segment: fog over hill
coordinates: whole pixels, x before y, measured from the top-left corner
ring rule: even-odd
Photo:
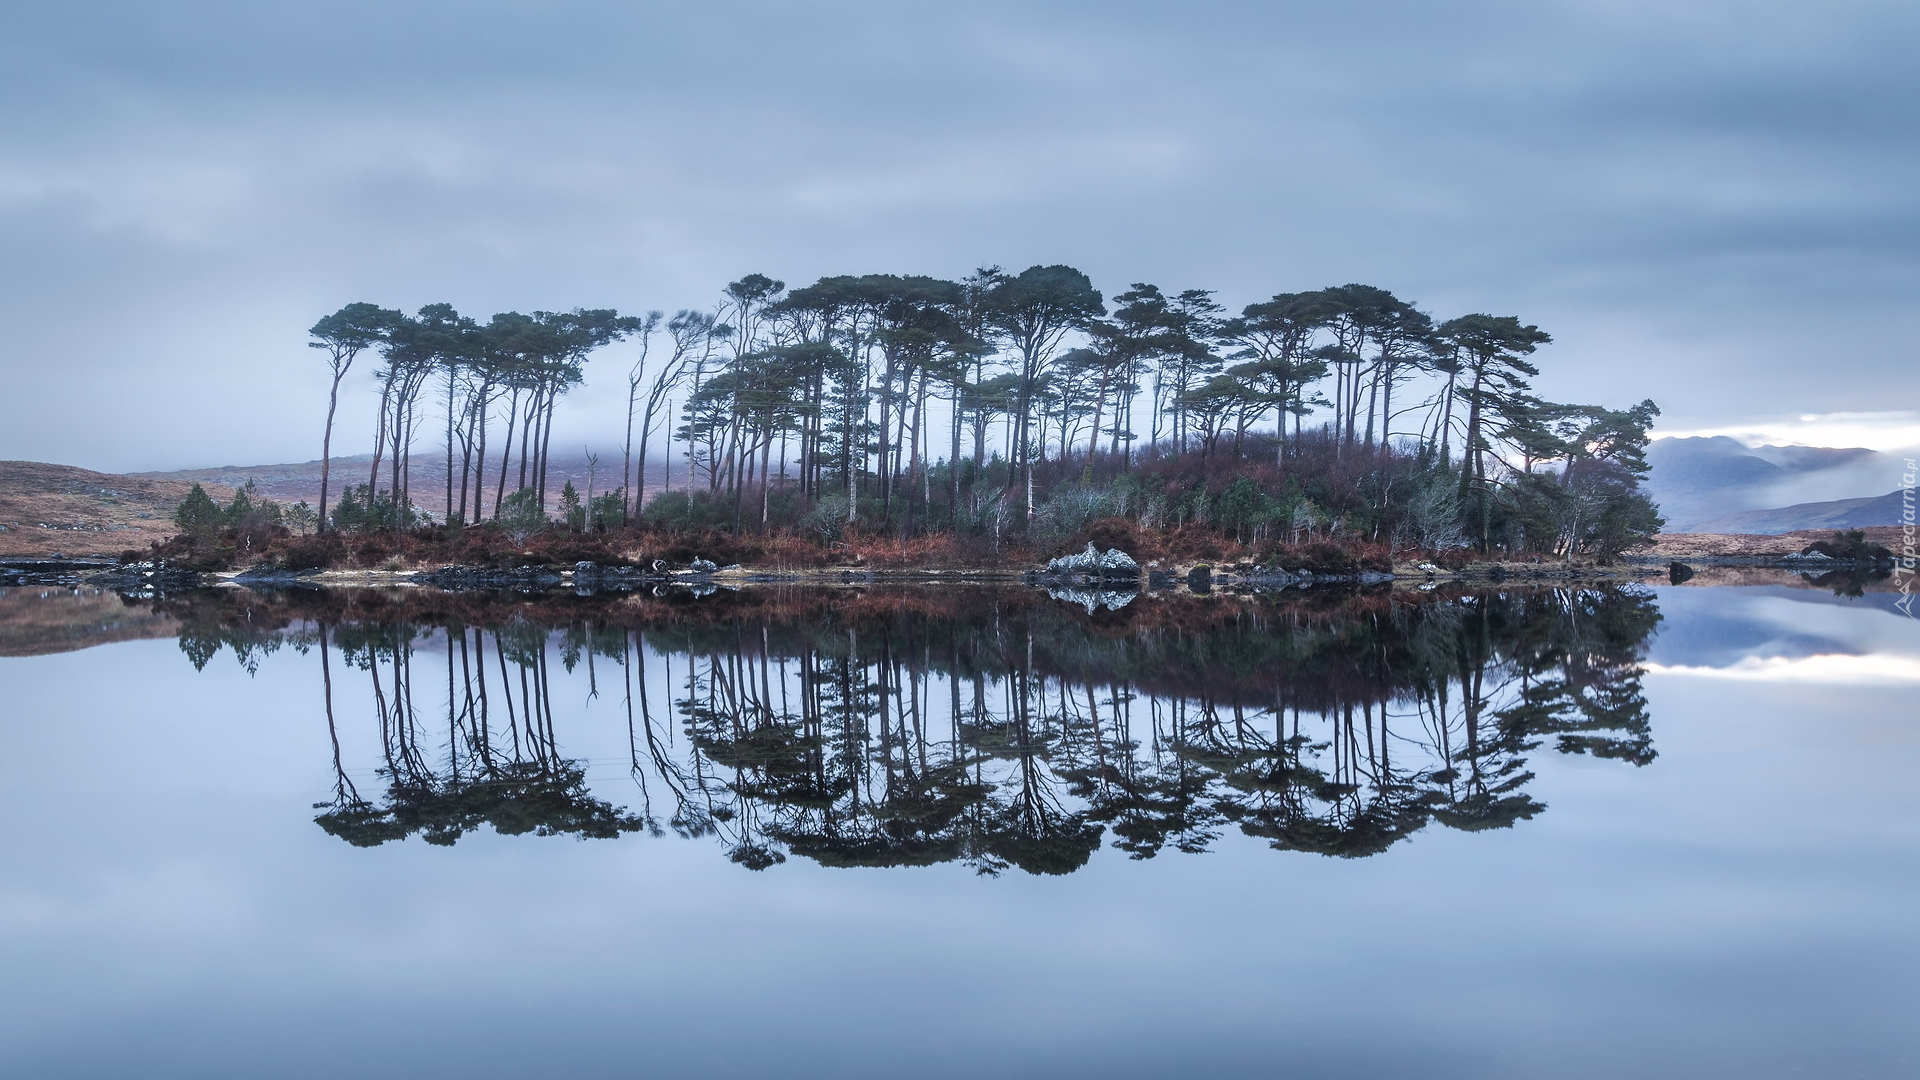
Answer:
[[[1904,457],[1862,447],[1748,446],[1728,436],[1656,439],[1646,454],[1652,467],[1647,486],[1667,519],[1666,531],[1776,534],[1798,530],[1898,524],[1901,504],[1898,490]],[[298,463],[236,465],[133,474],[147,479],[237,487],[252,478],[263,495],[285,502],[317,502],[320,470],[318,460]],[[549,486],[552,499],[568,480],[580,491],[606,492],[620,486],[621,459],[617,452],[601,453],[596,467],[583,453],[555,454]],[[410,486],[415,504],[437,515],[444,511],[445,471],[440,455],[416,452],[411,461]],[[333,498],[348,484],[366,483],[372,455],[360,454],[333,458]],[[657,449],[650,458],[644,491],[649,497],[663,487],[661,456]],[[676,461],[671,483],[683,483],[683,462]],[[498,475],[489,470],[489,501]]]
[[[1647,486],[1667,519],[1666,532],[1782,533],[1799,529],[1898,524],[1902,456],[1861,447],[1749,446],[1728,436],[1656,439],[1646,453],[1652,467]],[[237,487],[252,478],[261,494],[285,502],[318,501],[320,462],[308,462],[205,467],[133,474],[147,479]],[[579,491],[605,492],[620,486],[621,459],[617,451],[600,453],[597,467],[582,453],[555,453],[549,487],[555,499],[560,486],[571,480]],[[414,503],[436,515],[444,511],[445,471],[441,455],[417,451],[411,460],[410,483]],[[333,498],[348,484],[366,483],[372,455],[360,454],[333,458]],[[649,497],[663,486],[661,455],[657,447],[649,459],[644,491]],[[684,462],[675,461],[672,484],[683,483]],[[495,461],[488,473],[489,500],[496,483]]]
[[[1904,509],[1903,491],[1896,490],[1880,496],[1798,504],[1786,507],[1740,512],[1698,523],[1691,530],[1699,532],[1754,534],[1776,534],[1808,529],[1827,529],[1840,530],[1898,524]]]
[[[320,485],[320,461],[223,466],[136,473],[129,475],[150,480],[238,487],[252,479],[260,495],[285,503],[302,501],[317,503]],[[556,502],[559,490],[570,480],[579,492],[605,493],[621,486],[622,459],[618,452],[599,452],[597,462],[590,461],[584,452],[566,454],[555,450],[549,474],[549,503]],[[408,486],[413,504],[437,516],[444,512],[446,480],[444,455],[415,451],[410,461]],[[332,506],[346,486],[367,484],[373,459],[371,453],[332,457],[329,501]],[[649,497],[663,488],[663,467],[657,448],[647,463],[647,478],[641,489]],[[488,503],[492,503],[498,478],[498,458],[490,459],[485,477]],[[675,461],[671,481],[676,487],[684,481],[684,462]],[[380,470],[380,487],[387,487],[391,458],[383,459]],[[512,476],[505,487],[509,493],[517,487],[517,476]]]
[[[1667,519],[1666,532],[1779,534],[1809,529],[1838,529],[1899,524],[1903,506],[1899,484],[1905,456],[1858,447],[1750,446],[1727,436],[1657,439],[1649,447],[1649,489]],[[202,483],[221,501],[251,478],[260,495],[285,503],[319,500],[320,461],[213,466],[119,476],[32,462],[0,462],[0,556],[101,555],[140,547],[171,532],[171,510],[192,483]],[[605,492],[620,486],[621,459],[617,451],[601,453],[596,466],[581,452],[554,455],[549,483],[551,502],[569,479],[579,491]],[[409,473],[414,503],[437,516],[444,512],[445,471],[440,455],[415,452]],[[366,483],[372,462],[370,453],[332,458],[332,500],[348,485]],[[663,465],[657,449],[649,461],[644,491],[648,497],[662,488]],[[684,483],[684,462],[675,461],[672,484]],[[490,467],[487,486],[490,504],[498,475]],[[390,465],[382,462],[383,483]]]
[[[1901,485],[1902,457],[1862,447],[1748,446],[1728,436],[1655,439],[1646,455],[1652,467],[1647,487],[1666,518],[1668,532],[1781,532],[1834,525],[1844,519],[1847,526],[1897,524],[1899,508],[1897,491],[1889,504],[1883,497]],[[1881,521],[1890,506],[1894,516]]]

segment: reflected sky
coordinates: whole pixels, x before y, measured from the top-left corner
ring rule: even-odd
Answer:
[[[802,858],[751,874],[699,842],[637,836],[608,841],[470,834],[450,848],[409,841],[353,848],[312,824],[335,783],[313,651],[280,650],[249,673],[225,653],[197,672],[170,637],[2,661],[0,814],[12,826],[0,878],[0,1073],[41,1076],[573,1075],[1498,1077],[1912,1075],[1920,800],[1909,780],[1920,756],[1911,685],[1856,681],[1772,682],[1695,676],[1715,647],[1736,663],[1823,656],[1920,657],[1914,625],[1884,611],[1728,589],[1664,589],[1643,683],[1659,758],[1645,766],[1548,751],[1528,759],[1545,812],[1506,830],[1425,829],[1371,859],[1277,852],[1249,839],[1135,861],[1104,851],[1072,875],[978,874],[962,863],[899,869],[833,869]],[[607,799],[627,782],[625,712],[606,693],[554,695],[555,724]],[[378,752],[378,738],[350,724],[345,756]]]

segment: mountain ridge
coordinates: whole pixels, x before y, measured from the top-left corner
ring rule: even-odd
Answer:
[[[1768,535],[1810,530],[1836,530],[1902,524],[1905,492],[1896,490],[1883,495],[1868,498],[1835,500],[1740,512],[1699,523],[1690,531],[1706,533],[1724,533]]]
[[[1650,470],[1645,489],[1662,510],[1668,532],[1726,531],[1719,526],[1739,515],[1800,509],[1800,520],[1811,522],[1831,516],[1824,511],[1807,510],[1819,502],[1877,500],[1898,471],[1894,458],[1865,447],[1749,446],[1723,435],[1654,439],[1646,451]],[[1841,500],[1808,498],[1823,495],[1843,495]],[[1823,526],[1807,523],[1777,530]]]

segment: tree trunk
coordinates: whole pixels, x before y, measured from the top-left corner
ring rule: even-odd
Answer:
[[[960,469],[962,426],[962,402],[963,388],[961,384],[962,377],[956,377],[951,421],[950,482],[950,526],[957,530],[958,524],[957,515],[960,502]]]
[[[890,399],[895,372],[895,361],[890,351],[886,358],[879,398],[880,405],[877,473],[881,489],[882,513],[882,529],[891,529],[891,473],[890,440],[892,436],[891,426]]]
[[[1100,421],[1103,415],[1106,392],[1111,373],[1111,369],[1103,370],[1096,398],[1096,405],[1093,413],[1087,459],[1083,470],[1082,479],[1083,484],[1090,481],[1100,433]]]
[[[641,437],[637,462],[638,467],[634,474],[634,485],[623,507],[623,525],[631,525],[644,507],[644,488],[649,438],[656,404],[650,400],[642,418]]]
[[[545,410],[546,418],[539,453],[539,493],[540,505],[544,508],[546,504],[546,495],[550,456],[550,443],[559,388],[557,384],[548,394]]]
[[[623,527],[631,524],[632,488],[629,484],[632,473],[632,431],[638,383],[630,379],[623,452],[622,493],[622,523]],[[641,462],[644,470],[644,452]]]
[[[513,437],[519,410],[519,392],[516,388],[511,398],[508,411],[509,425],[503,439],[503,454],[499,477],[497,483],[496,498],[493,517],[497,519],[500,514],[504,496],[504,487],[513,449]]]
[[[763,536],[768,532],[770,496],[771,489],[769,468],[771,452],[774,440],[770,430],[764,440],[760,465],[761,498],[760,503],[760,531]]]
[[[535,405],[538,393],[537,389],[532,391],[520,422],[521,432],[521,440],[518,459],[518,474],[517,491],[527,488],[528,448],[535,417]]]
[[[452,453],[454,438],[454,416],[453,401],[456,371],[450,366],[448,372],[446,442],[446,498],[443,510],[447,523],[451,525],[453,518],[453,466]]]
[[[1461,485],[1463,496],[1484,478],[1484,462],[1480,446],[1481,402],[1482,370],[1476,367],[1470,399]],[[1484,551],[1487,546],[1486,512],[1482,505],[1482,526],[1479,532],[1480,547]],[[1485,500],[1485,492],[1481,490],[1477,501],[1483,504]]]
[[[744,452],[744,440],[736,436],[729,439],[729,480],[733,502],[731,528],[731,535],[739,535],[742,510],[742,459],[747,456]],[[743,423],[736,422],[736,428],[744,427]]]
[[[376,445],[370,470],[370,476],[368,488],[370,502],[377,487],[379,470],[384,450],[388,408],[391,391],[391,378],[383,386],[376,432]]]
[[[476,449],[474,455],[473,498],[473,519],[476,523],[484,518],[484,469],[486,461],[486,439],[489,391],[481,395],[476,406]]]
[[[923,466],[921,459],[921,429],[923,424],[927,376],[924,365],[918,376],[910,439],[909,462],[907,478],[908,486],[905,519],[905,530],[907,535],[911,535],[914,517],[912,503],[913,488],[920,477]]]
[[[334,423],[337,400],[338,387],[346,372],[346,367],[336,370],[330,391],[329,406],[323,437],[323,450],[321,483],[316,533],[327,531],[327,514],[326,510],[329,482],[331,429]]]
[[[1369,390],[1367,424],[1364,445],[1370,448],[1374,445],[1376,408],[1380,397],[1380,386],[1383,372],[1387,371],[1384,356],[1376,365],[1369,383]]]
[[[1390,364],[1386,369],[1382,394],[1380,444],[1384,449],[1390,445],[1392,417],[1391,400],[1393,385],[1393,369]]]

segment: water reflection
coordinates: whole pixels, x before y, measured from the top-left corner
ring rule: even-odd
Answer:
[[[1647,591],[1606,587],[1541,590],[1231,597],[1149,596],[1121,606],[1071,604],[1031,590],[753,590],[702,597],[564,597],[494,602],[453,594],[324,593],[178,600],[182,648],[198,667],[228,648],[251,670],[283,645],[319,654],[320,692],[334,752],[335,790],[315,820],[330,833],[358,846],[414,837],[445,845],[474,830],[606,838],[637,832],[712,839],[738,864],[759,870],[797,856],[840,867],[966,863],[981,872],[1071,873],[1107,839],[1134,858],[1207,849],[1235,830],[1279,849],[1352,857],[1376,854],[1431,823],[1462,830],[1505,828],[1541,812],[1528,756],[1547,749],[1646,764],[1655,758],[1639,664],[1659,616]],[[619,699],[633,791],[614,802],[588,785],[589,763],[565,752],[565,732],[585,698]],[[377,725],[378,762],[345,761],[341,725]]]

